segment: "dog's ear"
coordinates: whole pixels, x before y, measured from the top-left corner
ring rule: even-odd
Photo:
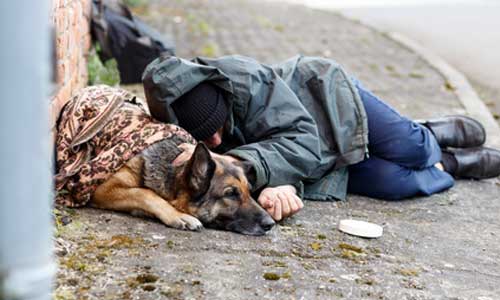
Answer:
[[[204,143],[200,142],[197,145],[187,165],[186,180],[190,189],[193,191],[193,200],[197,200],[201,196],[207,192],[210,186],[210,183],[215,171],[216,165],[212,158],[208,149]]]
[[[252,186],[255,184],[256,178],[256,174],[254,166],[250,162],[244,161],[240,161],[236,164],[242,168],[247,179],[251,186]]]

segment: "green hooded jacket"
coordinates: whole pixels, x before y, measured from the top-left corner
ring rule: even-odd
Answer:
[[[190,61],[176,57],[160,57],[148,65],[143,74],[144,89],[151,115],[160,121],[177,124],[177,120],[170,105],[179,97],[200,83],[208,80],[223,90],[230,114],[226,123],[221,145],[215,151],[237,157],[254,165],[256,179],[253,187],[256,192],[263,187],[294,184],[304,198],[315,200],[346,199],[348,174],[346,166],[356,163],[364,159],[367,153],[368,133],[366,113],[356,88],[344,71],[335,61],[326,58],[296,56],[284,62],[271,66],[260,63],[250,58],[236,55],[217,58],[196,58]]]

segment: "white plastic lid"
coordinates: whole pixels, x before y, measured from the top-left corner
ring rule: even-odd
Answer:
[[[343,232],[349,234],[356,236],[368,238],[377,238],[382,236],[383,230],[382,226],[364,221],[349,219],[343,219],[338,224],[338,229]]]

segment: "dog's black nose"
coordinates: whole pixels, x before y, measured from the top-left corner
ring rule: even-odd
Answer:
[[[275,221],[269,216],[267,216],[261,221],[260,226],[261,226],[263,230],[268,231],[275,225]]]

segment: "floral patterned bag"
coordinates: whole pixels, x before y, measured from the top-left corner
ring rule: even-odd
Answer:
[[[154,143],[166,139],[172,139],[176,145],[183,143],[196,143],[191,135],[178,126],[157,121],[150,116],[143,101],[123,89],[101,85],[84,88],[67,103],[63,109],[59,118],[56,140],[56,155],[57,174],[55,175],[56,203],[72,207],[84,206],[88,203],[97,187],[117,171],[129,160]]]

